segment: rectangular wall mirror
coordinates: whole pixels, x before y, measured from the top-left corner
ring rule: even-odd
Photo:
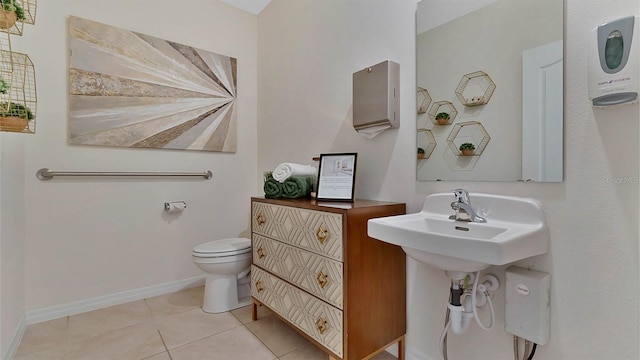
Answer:
[[[563,72],[564,0],[423,0],[418,3],[416,19],[417,85],[417,181],[516,181],[563,182]]]

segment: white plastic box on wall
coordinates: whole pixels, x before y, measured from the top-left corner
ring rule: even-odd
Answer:
[[[588,63],[589,97],[594,107],[603,107],[628,103],[636,103],[638,99],[638,90],[640,59],[638,47],[640,32],[640,17],[628,16],[599,25],[592,30],[589,51]]]
[[[544,345],[549,342],[550,322],[550,273],[541,272],[512,266],[506,270],[506,295],[505,318],[505,331],[540,345]]]

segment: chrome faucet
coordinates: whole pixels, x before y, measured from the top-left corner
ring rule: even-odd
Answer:
[[[472,207],[470,203],[469,194],[467,190],[461,189],[455,189],[453,191],[456,201],[451,203],[451,207],[456,213],[455,215],[451,215],[449,219],[459,221],[474,222],[485,223],[488,221],[486,219],[476,214]]]

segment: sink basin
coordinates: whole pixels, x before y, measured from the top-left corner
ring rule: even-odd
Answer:
[[[540,203],[534,199],[490,194],[471,193],[469,197],[472,206],[478,215],[487,219],[487,223],[456,221],[448,218],[454,213],[450,205],[455,199],[452,193],[438,193],[427,196],[422,210],[418,213],[372,219],[368,221],[368,235],[373,238],[402,247],[407,255],[419,261],[446,271],[465,272],[475,272],[492,265],[503,265],[530,257],[547,253],[549,245],[549,233]]]

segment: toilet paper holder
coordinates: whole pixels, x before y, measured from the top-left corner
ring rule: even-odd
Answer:
[[[170,201],[168,202],[164,202],[164,210],[170,212],[179,212],[185,209],[186,209],[187,205],[185,201]]]

